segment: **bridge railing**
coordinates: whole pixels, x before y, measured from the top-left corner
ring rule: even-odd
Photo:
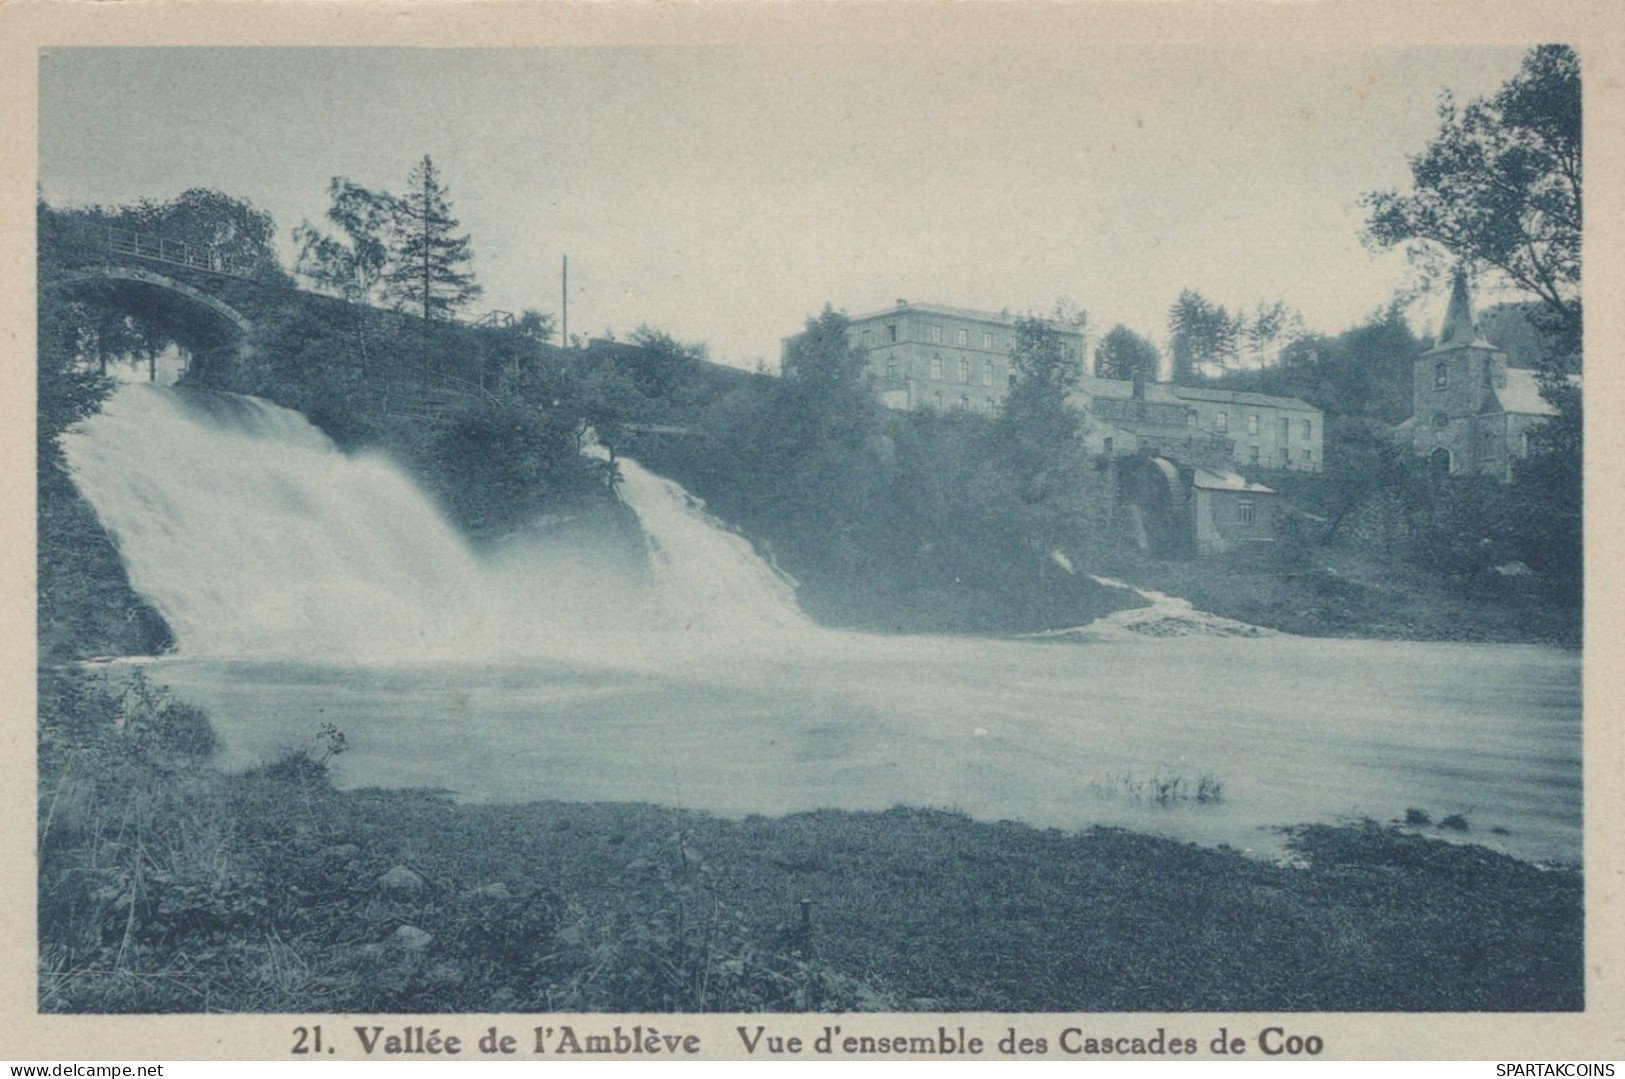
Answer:
[[[102,230],[107,251],[113,255],[132,257],[190,267],[231,276],[245,276],[244,269],[237,260],[221,252],[215,246],[195,244],[163,236],[106,226]]]

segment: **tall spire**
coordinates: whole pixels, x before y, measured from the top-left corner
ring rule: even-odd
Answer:
[[[1473,315],[1465,268],[1459,264],[1455,271],[1451,296],[1440,332],[1433,351],[1471,346],[1492,347],[1480,337]]]

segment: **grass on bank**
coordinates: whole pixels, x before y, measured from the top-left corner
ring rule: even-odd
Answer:
[[[207,717],[138,678],[120,693],[81,673],[43,675],[39,839],[40,1009],[55,1012],[1051,1010],[1569,1010],[1583,1007],[1581,876],[1372,825],[1296,829],[1296,868],[1115,829],[1067,833],[931,810],[829,811],[735,821],[641,804],[459,805],[428,791],[334,790],[324,761],[343,748],[330,731],[253,774],[225,776],[210,768]]]

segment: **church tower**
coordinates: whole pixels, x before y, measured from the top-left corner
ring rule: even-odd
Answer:
[[[1435,346],[1416,359],[1413,376],[1413,434],[1416,448],[1428,456],[1442,472],[1469,473],[1481,470],[1480,457],[1491,448],[1478,445],[1476,417],[1487,411],[1500,411],[1495,392],[1507,384],[1507,355],[1481,335],[1473,315],[1465,271],[1457,267],[1447,311]]]

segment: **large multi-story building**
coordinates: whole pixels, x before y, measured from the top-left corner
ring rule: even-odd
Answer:
[[[1541,395],[1535,371],[1508,367],[1507,353],[1483,337],[1474,318],[1465,276],[1457,272],[1442,328],[1434,346],[1415,360],[1413,371],[1413,415],[1398,427],[1398,433],[1442,472],[1457,474],[1483,474],[1509,481],[1515,459],[1529,455],[1532,429],[1556,413]]]
[[[992,313],[932,304],[913,304],[901,299],[890,309],[850,319],[850,341],[868,352],[868,375],[880,400],[889,407],[901,410],[931,408],[941,411],[968,411],[995,415],[1016,375],[1009,355],[1016,338],[1016,318],[1006,313]],[[1057,329],[1063,348],[1082,370],[1087,343],[1084,333],[1062,326]],[[786,354],[798,335],[783,339]]]
[[[1066,355],[1077,364],[1081,378],[1072,402],[1089,417],[1085,438],[1090,451],[1107,456],[1134,454],[1162,455],[1212,469],[1235,465],[1315,471],[1323,467],[1323,415],[1300,400],[1253,393],[1098,378],[1085,374],[1088,339],[1081,330],[1059,325],[1056,329]],[[1016,341],[1016,318],[1010,315],[932,304],[911,303],[900,299],[893,308],[849,319],[849,341],[867,351],[867,375],[881,403],[898,410],[929,409],[996,415],[1017,375],[1009,354]],[[785,357],[799,336],[783,339]]]

